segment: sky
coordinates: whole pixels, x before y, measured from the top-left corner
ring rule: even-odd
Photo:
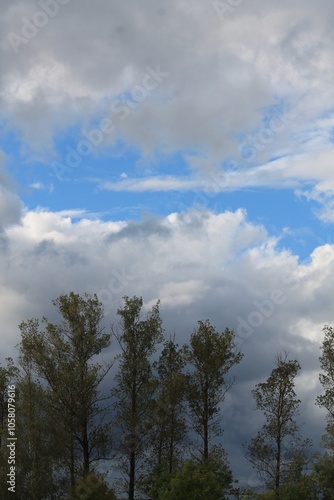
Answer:
[[[20,340],[18,324],[28,318],[45,316],[56,320],[52,299],[69,292],[97,294],[104,306],[106,326],[118,321],[115,311],[122,305],[122,296],[142,295],[147,309],[159,299],[166,335],[175,331],[178,344],[187,342],[198,321],[208,319],[220,330],[233,328],[244,359],[234,373],[238,378],[222,407],[225,445],[233,471],[242,484],[253,484],[255,474],[244,459],[241,443],[254,437],[263,423],[250,392],[258,382],[265,381],[273,368],[276,354],[285,350],[303,366],[296,380],[297,396],[302,400],[300,421],[305,436],[312,437],[316,448],[325,429],[325,413],[315,406],[315,397],[323,391],[318,380],[323,325],[334,324],[333,294],[334,288],[334,129],[333,2],[304,0],[269,2],[265,0],[191,0],[92,1],[84,0],[0,0],[0,284],[1,364],[7,356],[16,356],[15,346]]]

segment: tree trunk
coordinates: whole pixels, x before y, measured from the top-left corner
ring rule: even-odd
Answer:
[[[204,414],[204,421],[203,423],[204,427],[203,431],[204,439],[203,437],[204,442],[203,443],[204,447],[203,452],[203,459],[206,460],[209,458],[209,435],[208,424],[209,420],[208,413],[208,382],[206,379],[205,388],[205,393]]]
[[[82,441],[83,441],[82,445],[83,449],[83,477],[87,476],[89,473],[90,466],[89,453],[89,443],[87,430],[87,426],[86,421],[83,425]]]
[[[130,452],[130,458],[129,479],[129,500],[134,500],[135,482],[135,468],[136,458],[135,451],[133,448]],[[132,440],[134,441],[134,436],[132,436]],[[132,446],[136,446],[134,442]]]
[[[276,465],[275,484],[275,493],[277,497],[279,497],[280,481],[281,452],[281,440],[280,429],[278,429],[277,446],[277,458]]]
[[[175,420],[174,409],[172,409],[171,420],[171,428],[169,444],[169,472],[171,473],[173,472],[174,458],[174,439],[175,427],[174,422]]]
[[[137,410],[137,396],[136,389],[137,375],[136,364],[134,361],[134,367],[132,375],[133,377],[132,381],[132,385],[131,420],[131,431],[130,444],[129,467],[129,500],[134,500],[135,484],[135,478],[136,456],[136,448],[137,430],[136,426]]]

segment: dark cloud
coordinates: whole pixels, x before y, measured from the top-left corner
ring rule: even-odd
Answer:
[[[242,457],[241,442],[249,439],[258,427],[261,417],[255,412],[251,392],[256,383],[267,378],[273,366],[275,355],[280,351],[289,350],[291,357],[298,357],[303,369],[298,387],[303,401],[305,432],[314,437],[316,446],[324,427],[323,415],[314,405],[315,397],[321,390],[317,379],[323,323],[328,319],[328,303],[323,301],[323,295],[313,291],[325,285],[329,294],[328,273],[334,272],[334,249],[330,245],[319,247],[314,253],[308,264],[300,265],[292,253],[277,250],[274,241],[261,226],[249,223],[244,211],[217,213],[196,211],[135,223],[105,223],[95,220],[79,220],[74,223],[65,215],[42,211],[25,213],[21,225],[6,229],[7,247],[3,255],[0,287],[3,297],[0,320],[3,327],[2,342],[4,355],[15,355],[14,346],[19,340],[17,324],[30,317],[55,316],[51,300],[68,291],[96,293],[104,303],[106,315],[105,324],[117,323],[116,310],[122,303],[122,295],[142,295],[148,308],[160,298],[166,334],[175,332],[177,341],[181,344],[187,342],[198,321],[208,319],[220,330],[231,327],[236,332],[238,346],[246,356],[234,372],[238,378],[222,408],[225,431],[223,442],[230,454],[231,462],[238,476],[252,477],[252,471]]]

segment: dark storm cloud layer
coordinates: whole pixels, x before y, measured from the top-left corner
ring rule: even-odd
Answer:
[[[323,324],[334,320],[328,297],[333,297],[334,283],[328,278],[334,271],[334,249],[329,245],[317,248],[308,264],[299,265],[296,257],[285,251],[277,251],[275,239],[269,236],[263,226],[248,223],[245,212],[240,211],[216,214],[206,211],[192,211],[140,223],[106,223],[84,219],[74,224],[69,216],[42,211],[24,214],[21,226],[13,226],[6,231],[9,249],[1,257],[1,276],[2,304],[1,313],[3,354],[13,354],[13,347],[19,340],[17,324],[22,320],[32,316],[53,315],[51,300],[61,293],[71,291],[96,293],[105,305],[107,326],[118,321],[115,313],[123,295],[143,295],[147,308],[160,298],[162,302],[162,313],[167,334],[175,331],[179,343],[187,342],[198,320],[208,318],[222,331],[226,326],[235,330],[239,347],[245,354],[244,360],[235,372],[238,379],[223,408],[225,435],[223,442],[230,451],[234,468],[242,456],[241,441],[251,436],[249,432],[256,429],[259,416],[255,416],[250,391],[259,380],[264,380],[272,369],[274,356],[278,351],[286,349],[300,360],[303,369],[298,387],[305,411],[302,417],[306,424],[305,431],[318,439],[323,431],[323,415],[314,405],[314,399],[321,389],[317,381],[319,348]],[[243,465],[240,473],[252,474]]]

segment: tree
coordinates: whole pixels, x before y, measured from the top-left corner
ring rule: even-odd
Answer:
[[[324,338],[322,346],[322,355],[319,359],[321,368],[324,372],[319,375],[319,379],[325,391],[323,395],[317,396],[316,401],[317,405],[326,409],[328,413],[326,429],[327,433],[323,436],[322,445],[326,450],[322,457],[318,456],[317,460],[314,465],[314,467],[318,483],[324,495],[325,499],[333,498],[334,494],[334,404],[334,328],[325,324],[323,329],[324,333]]]
[[[7,424],[8,408],[8,388],[11,384],[15,380],[18,373],[18,368],[14,364],[12,358],[6,358],[7,366],[5,367],[0,367],[0,450],[6,442],[6,436],[3,435],[7,432],[6,422]]]
[[[142,456],[146,446],[149,426],[149,417],[152,411],[153,397],[156,390],[156,383],[153,376],[151,358],[156,350],[156,345],[162,341],[162,322],[160,317],[159,300],[148,313],[145,320],[140,319],[143,302],[142,297],[135,297],[131,298],[124,296],[124,308],[118,309],[117,313],[121,318],[120,332],[114,332],[121,349],[121,353],[118,357],[119,363],[119,369],[115,378],[116,386],[113,392],[115,399],[115,406],[121,437],[120,450],[122,457],[121,466],[128,478],[128,500],[134,499],[138,459]]]
[[[40,332],[40,322],[35,318],[20,324],[22,337],[20,348],[21,357],[30,361],[38,376],[46,382],[49,398],[49,409],[65,439],[68,453],[64,458],[70,473],[71,485],[75,484],[77,478],[84,478],[92,469],[98,460],[109,458],[110,438],[110,423],[107,419],[106,396],[100,393],[99,386],[111,368],[112,362],[105,367],[95,361],[95,357],[104,349],[109,347],[111,335],[103,332],[100,323],[103,317],[103,308],[96,296],[92,297],[86,294],[82,297],[72,292],[68,295],[62,295],[53,302],[64,320],[59,324],[51,324],[43,317],[44,330]]]
[[[153,363],[153,367],[156,372],[156,380],[157,388],[152,407],[152,413],[149,419],[148,447],[145,459],[145,469],[140,478],[140,489],[152,499],[157,499],[162,484],[166,483],[172,473],[176,471],[182,461],[187,433],[185,410],[186,377],[183,371],[186,362],[184,349],[178,347],[173,338],[166,340],[158,361]]]
[[[212,459],[208,459],[198,462],[194,460],[188,460],[178,472],[172,478],[168,487],[160,492],[159,500],[224,500],[226,491],[230,486],[232,482],[232,476],[230,470],[220,462]]]
[[[157,465],[165,461],[168,465],[168,469],[171,474],[174,471],[181,457],[182,451],[179,446],[184,441],[186,433],[185,408],[185,401],[186,379],[182,371],[186,363],[184,349],[179,349],[175,341],[171,339],[165,342],[165,343],[158,362],[154,364],[158,374],[157,378],[158,386],[156,400],[153,408],[155,439],[153,446],[155,450]]]
[[[15,464],[15,491],[16,497],[31,500],[38,498],[49,499],[63,498],[66,492],[67,485],[63,481],[62,473],[64,469],[61,463],[62,455],[59,451],[64,449],[64,443],[58,431],[57,423],[48,413],[47,391],[32,377],[31,366],[25,360],[19,359],[20,369],[9,358],[7,368],[0,368],[1,394],[1,405],[3,420],[3,436],[5,443],[0,450],[1,473],[0,478],[1,499],[13,498],[13,491],[9,491],[8,479],[9,467],[13,462],[8,463],[9,455],[7,445],[11,443],[10,436],[12,436],[15,444],[14,460]]]
[[[139,486],[141,491],[151,500],[161,500],[161,496],[164,491],[168,490],[172,475],[169,470],[169,464],[165,461],[160,463],[157,463],[150,469],[148,474],[146,474],[141,478]]]
[[[84,479],[79,480],[71,489],[67,500],[117,500],[117,499],[113,490],[109,488],[107,484],[99,477],[91,473],[86,475]]]
[[[318,499],[316,482],[314,476],[308,469],[308,461],[304,455],[297,454],[296,458],[290,465],[279,492],[280,493],[279,498],[282,500],[313,500]]]
[[[21,371],[17,378],[16,385],[17,399],[16,428],[18,443],[24,443],[24,447],[18,445],[16,455],[17,477],[17,496],[29,500],[40,498],[55,498],[64,497],[68,487],[68,479],[63,462],[63,458],[66,452],[66,436],[62,433],[61,428],[49,410],[50,400],[48,391],[38,380],[34,380],[32,367],[30,360],[19,358]]]
[[[334,498],[334,428],[328,428],[327,434],[323,437],[322,442],[322,446],[327,450],[323,455],[317,454],[313,462],[314,476],[319,489],[321,491],[323,500],[330,500]]]
[[[286,352],[284,357],[279,354],[276,359],[276,366],[265,383],[258,383],[252,393],[256,402],[256,408],[264,412],[266,422],[256,437],[252,439],[247,449],[246,457],[261,476],[266,477],[266,485],[274,491],[279,498],[281,486],[286,482],[293,465],[304,460],[307,454],[307,450],[310,445],[309,440],[301,441],[299,434],[299,429],[295,419],[298,414],[298,409],[300,401],[296,396],[294,389],[294,380],[300,368],[298,360],[288,360]]]
[[[14,437],[16,437],[16,426],[15,422],[16,418],[16,406],[17,394],[15,382],[18,371],[13,362],[12,358],[6,358],[7,363],[6,367],[0,367],[0,489],[3,500],[13,498],[13,493],[7,489],[10,485],[6,482],[11,478],[8,477],[9,469],[8,458],[9,460],[9,449],[7,446],[10,441],[8,441],[9,435],[9,429],[14,429]]]
[[[323,395],[317,396],[316,401],[320,407],[324,407],[328,411],[329,425],[331,425],[334,421],[334,328],[330,326],[326,325],[323,330],[324,332],[324,338],[322,346],[322,356],[319,358],[321,367],[325,373],[320,374],[319,377],[321,383],[325,391]]]
[[[210,454],[210,442],[216,437],[222,434],[220,422],[220,405],[224,400],[226,392],[234,384],[235,378],[227,380],[226,375],[232,367],[240,362],[243,356],[240,352],[236,352],[234,332],[227,329],[221,333],[217,332],[208,320],[198,322],[198,327],[190,337],[190,347],[186,347],[187,359],[192,367],[192,371],[188,373],[188,385],[187,396],[190,414],[193,424],[193,429],[201,439],[201,448],[200,452],[202,459],[207,460]]]

